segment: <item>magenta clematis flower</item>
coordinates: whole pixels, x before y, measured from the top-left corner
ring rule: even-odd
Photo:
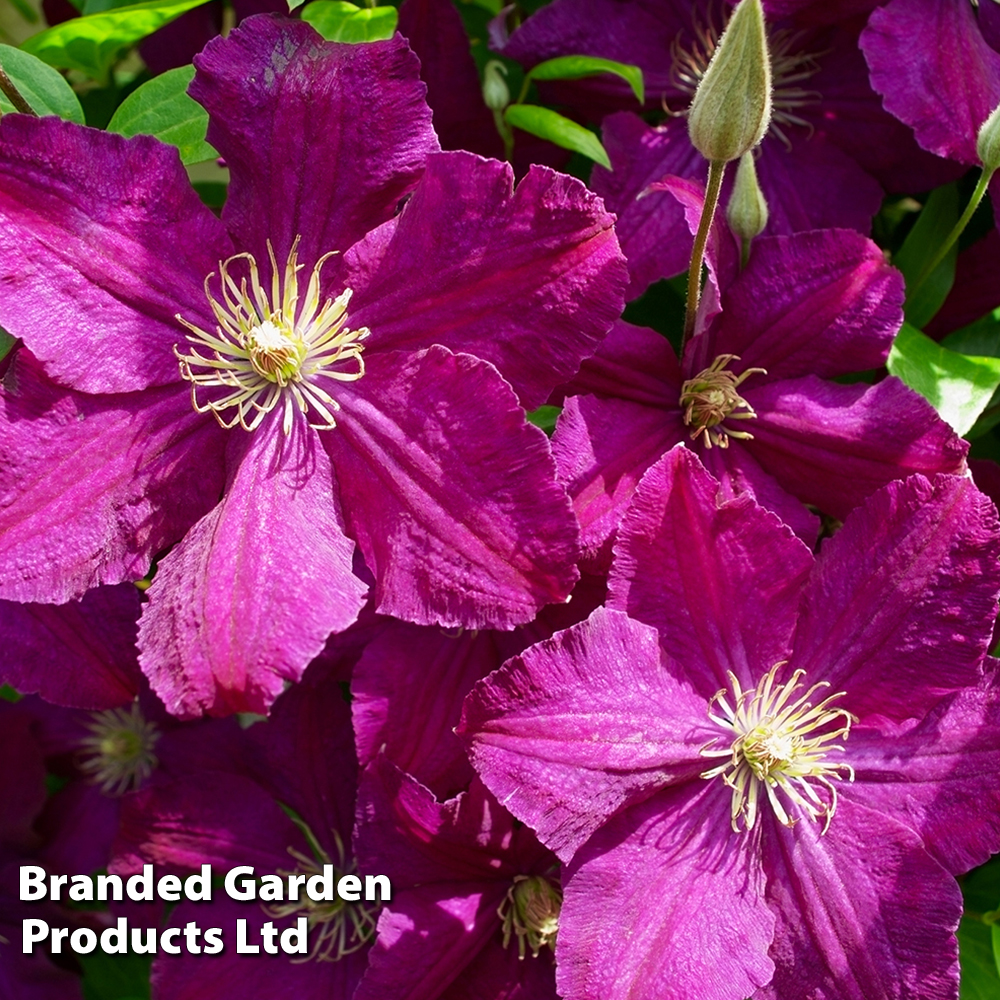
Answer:
[[[528,829],[515,821],[476,778],[468,790],[441,804],[429,790],[380,756],[368,767],[359,788],[358,829],[359,861],[368,869],[388,872],[395,894],[382,910],[368,970],[356,993],[357,1000],[405,997],[409,1000],[556,1000],[553,947],[557,936],[562,897],[557,860]]]
[[[635,113],[635,100],[624,81],[608,74],[553,87],[552,98],[572,105],[589,116],[603,115],[603,135],[614,169],[595,168],[591,184],[619,217],[618,230],[634,281],[628,297],[638,297],[650,281],[682,272],[690,259],[681,214],[668,196],[656,194],[636,200],[651,184],[668,174],[705,181],[707,162],[690,144],[684,113],[710,58],[731,6],[711,0],[688,3],[664,0],[557,0],[526,19],[502,51],[528,66],[556,56],[582,53],[640,65],[644,73],[647,111],[668,108],[672,115],[659,125],[649,125]],[[777,234],[820,228],[847,227],[867,232],[881,202],[882,190],[924,190],[956,176],[953,167],[922,152],[906,129],[882,108],[857,45],[856,2],[823,3],[825,25],[817,26],[811,10],[797,11],[795,3],[765,4],[770,30],[774,86],[772,123],[757,153],[757,175],[770,209],[768,233]]]
[[[995,510],[966,477],[916,477],[886,486],[851,515],[815,558],[790,530],[747,497],[720,502],[718,485],[689,450],[677,447],[647,473],[620,532],[607,609],[523,653],[473,689],[459,732],[468,740],[472,761],[491,790],[569,864],[557,947],[559,992],[567,1000],[657,1000],[809,997],[824,1000],[955,997],[958,979],[956,940],[961,900],[953,875],[980,864],[1000,846],[1000,692],[996,661],[984,660],[1000,589],[1000,529]]]
[[[332,864],[338,876],[356,873],[352,840],[358,771],[350,725],[350,711],[334,673],[312,669],[276,702],[271,717],[242,733],[241,756],[214,756],[207,746],[197,770],[185,774],[157,772],[142,790],[123,799],[121,827],[109,869],[121,873],[139,871],[143,863],[154,863],[158,870],[188,873],[210,863],[218,874],[240,865],[254,865],[256,875],[321,874],[323,864]],[[262,898],[238,903],[219,891],[210,903],[181,902],[170,914],[170,924],[181,927],[193,920],[201,927],[220,926],[227,945],[223,953],[208,960],[203,956],[158,954],[153,964],[153,995],[180,1000],[226,1000],[249,996],[293,996],[302,1000],[350,1000],[365,969],[380,905],[378,901],[349,904],[339,901]],[[249,940],[258,941],[266,921],[283,931],[302,916],[308,921],[308,957],[235,954],[236,920],[247,920]],[[233,720],[202,720],[201,725],[219,725]]]
[[[834,377],[883,365],[901,320],[902,281],[873,243],[851,231],[823,231],[757,239],[748,267],[737,276],[734,247],[720,226],[714,266],[722,293],[709,287],[704,312],[679,364],[665,337],[621,321],[573,383],[574,396],[568,398],[553,441],[557,462],[580,519],[587,556],[607,558],[609,543],[643,473],[678,442],[696,451],[729,497],[745,491],[783,518],[809,545],[816,539],[817,521],[802,505],[805,501],[839,520],[884,483],[917,472],[963,472],[966,447],[924,399],[893,377],[871,386],[837,384]],[[695,195],[680,181],[677,193]]]
[[[17,601],[65,602],[95,585],[140,577],[166,548],[140,622],[141,663],[155,690],[174,714],[265,711],[287,680],[296,680],[330,635],[355,621],[368,587],[351,571],[355,542],[374,576],[377,610],[421,623],[509,629],[569,594],[576,577],[577,527],[542,432],[527,424],[521,406],[536,407],[577,368],[619,314],[626,277],[609,216],[579,181],[539,168],[512,191],[508,167],[464,153],[439,154],[415,60],[401,39],[358,46],[324,43],[308,25],[261,15],[205,48],[191,92],[210,111],[209,139],[227,161],[233,180],[221,222],[197,200],[173,151],[147,138],[129,140],[60,122],[5,115],[0,127],[0,282],[0,325],[24,341],[4,380],[0,525],[8,542],[0,556],[0,596]]]

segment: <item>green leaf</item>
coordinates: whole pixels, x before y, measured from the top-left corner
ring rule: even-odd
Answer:
[[[992,357],[1000,357],[1000,307],[970,324],[951,333],[942,340],[942,344],[951,350],[961,353]]]
[[[594,76],[603,73],[611,73],[623,79],[628,83],[640,104],[644,104],[644,86],[642,70],[638,66],[590,56],[573,55],[550,59],[537,65],[528,72],[527,77],[533,80],[571,80]]]
[[[29,38],[21,47],[49,64],[61,69],[76,69],[99,81],[107,82],[111,66],[127,49],[185,12],[203,4],[208,0],[145,0],[139,3],[66,21]]]
[[[15,338],[0,327],[0,361],[10,352],[16,342]]]
[[[898,252],[891,262],[903,272],[907,287],[905,310],[907,321],[915,327],[923,328],[938,311],[952,288],[958,251],[956,244],[933,272],[924,279],[919,288],[913,287],[948,236],[958,219],[960,212],[957,185],[951,184],[934,190],[928,199],[915,224]]]
[[[1000,383],[1000,358],[972,356],[956,353],[936,343],[908,323],[904,323],[892,347],[887,364],[890,373],[900,378],[934,405],[940,415],[961,435],[967,432],[987,405]]]
[[[60,73],[33,55],[7,45],[0,45],[0,63],[19,91],[34,111],[40,116],[53,115],[81,124],[85,122],[84,114],[77,96]],[[14,108],[5,96],[0,93],[0,110],[4,113],[13,112]]]
[[[84,974],[82,984],[85,1000],[148,1000],[150,993],[149,979],[150,975],[151,957],[132,954],[120,955],[106,955],[98,950],[90,954],[78,956]]]
[[[560,147],[581,153],[610,170],[611,164],[607,153],[598,137],[591,131],[547,108],[531,105],[516,104],[508,107],[504,113],[505,121],[511,126],[552,142]]]
[[[195,73],[192,64],[167,71],[144,84],[127,97],[114,114],[108,125],[108,131],[127,136],[148,134],[178,148],[183,164],[200,162],[216,157],[218,153],[205,140],[209,114],[185,92]]]
[[[295,10],[307,1],[305,0],[287,0],[288,7],[289,13]]]
[[[392,7],[360,8],[344,0],[315,0],[302,11],[301,19],[310,23],[326,40],[351,43],[356,43],[381,40],[391,38],[396,29],[398,11]]]
[[[558,406],[543,405],[532,411],[527,414],[527,421],[543,430],[547,435],[551,436],[554,430],[562,408]]]
[[[991,928],[977,920],[962,918],[957,933],[960,951],[960,1000],[996,1000],[1000,993],[1000,983],[993,951]]]

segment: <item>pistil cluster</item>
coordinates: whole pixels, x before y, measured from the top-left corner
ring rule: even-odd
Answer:
[[[542,948],[548,946],[554,951],[557,937],[562,900],[562,892],[558,884],[544,876],[517,875],[497,912],[502,921],[503,946],[508,948],[513,934],[517,937],[518,957],[523,960],[529,947],[533,957],[537,958]]]
[[[296,961],[334,962],[361,949],[374,937],[377,921],[378,906],[371,906],[362,901],[348,903],[338,895],[332,900],[314,900],[304,893],[303,898],[264,907],[265,912],[276,919],[306,916],[311,946],[307,957]],[[347,858],[342,840],[335,830],[331,832],[338,856],[334,861],[308,830],[304,829],[317,860],[289,846],[288,852],[297,862],[295,873],[282,871],[281,875],[302,874],[309,876],[323,875],[323,864],[334,864],[334,883],[343,875],[357,873],[356,864]]]
[[[183,378],[192,384],[192,401],[197,412],[212,412],[222,427],[229,429],[237,425],[250,432],[280,403],[283,408],[283,431],[290,434],[295,411],[312,415],[311,428],[334,429],[339,403],[320,382],[324,379],[348,383],[360,379],[365,371],[362,340],[370,334],[368,328],[347,329],[347,308],[353,293],[349,287],[334,299],[321,300],[321,271],[324,263],[337,252],[325,253],[314,266],[303,300],[300,304],[298,273],[303,267],[297,260],[298,237],[288,256],[282,279],[270,240],[268,246],[272,276],[270,297],[262,286],[257,261],[249,252],[235,255],[219,265],[222,302],[209,291],[214,272],[205,281],[205,292],[218,324],[214,336],[177,315],[190,332],[188,339],[194,345],[186,355],[174,348]],[[237,282],[229,271],[235,261],[245,261],[250,275]],[[199,401],[198,390],[225,387],[233,391]],[[200,354],[198,347],[211,351],[211,357]]]
[[[830,779],[841,780],[843,771],[853,782],[854,772],[849,764],[826,760],[832,751],[843,751],[843,746],[830,742],[849,735],[853,716],[844,709],[828,707],[845,692],[834,693],[815,705],[810,700],[815,692],[830,685],[821,681],[802,692],[804,671],[796,670],[785,684],[774,683],[784,660],[772,666],[756,689],[743,690],[736,676],[729,672],[733,700],[730,705],[729,693],[722,689],[713,699],[722,713],[709,712],[709,718],[734,737],[728,747],[716,747],[716,740],[700,750],[703,757],[729,757],[726,762],[701,774],[706,780],[719,776],[733,789],[731,816],[732,828],[739,832],[741,819],[747,832],[753,829],[758,816],[762,790],[782,825],[792,826],[796,821],[775,793],[779,789],[810,819],[824,822],[825,833],[837,807],[837,790]],[[828,801],[819,795],[815,786],[822,785],[829,793]]]
[[[154,749],[160,737],[159,728],[145,718],[137,702],[129,706],[95,713],[92,722],[87,726],[91,733],[81,741],[81,768],[106,794],[119,795],[138,788],[150,775],[158,762]]]
[[[732,354],[724,354],[717,357],[710,366],[682,384],[680,400],[685,425],[694,428],[690,439],[695,440],[702,436],[707,447],[729,447],[729,437],[746,440],[753,439],[751,433],[721,426],[728,419],[744,420],[756,418],[756,414],[748,402],[739,395],[737,388],[751,375],[757,373],[767,374],[763,368],[751,368],[738,375],[727,370],[726,366],[740,357]]]

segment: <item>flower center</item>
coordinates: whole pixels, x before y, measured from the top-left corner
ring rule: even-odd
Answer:
[[[159,762],[153,750],[160,737],[158,727],[144,718],[138,704],[134,703],[130,706],[95,713],[88,727],[90,734],[81,741],[82,756],[80,767],[106,794],[119,795],[139,787]]]
[[[803,691],[804,671],[798,669],[784,685],[775,685],[776,674],[786,661],[774,665],[757,688],[743,691],[735,675],[729,674],[733,699],[732,706],[725,688],[714,696],[721,714],[709,713],[709,718],[727,732],[729,747],[717,747],[720,737],[701,749],[702,756],[730,758],[701,776],[706,779],[720,776],[733,790],[731,816],[733,829],[739,831],[741,818],[747,832],[755,826],[762,788],[779,822],[790,827],[795,822],[777,796],[779,789],[813,821],[824,820],[824,834],[836,810],[837,793],[831,779],[841,780],[844,772],[852,782],[855,773],[849,764],[826,760],[831,752],[843,752],[843,747],[830,741],[848,737],[854,717],[844,709],[828,707],[845,692],[835,693],[814,706],[810,700],[815,691],[830,685],[822,681]],[[818,794],[816,785],[823,786],[829,793],[827,802]]]
[[[532,957],[538,957],[540,950],[547,945],[554,950],[556,942],[562,899],[562,890],[556,881],[545,876],[517,875],[514,880],[497,912],[502,921],[504,949],[509,945],[513,933],[517,936],[519,959],[524,960],[527,948],[531,949]]]
[[[304,267],[297,262],[297,236],[282,275],[268,241],[272,277],[270,298],[261,283],[257,262],[250,253],[238,254],[219,264],[222,302],[209,293],[210,273],[205,283],[206,295],[218,324],[213,335],[176,316],[188,330],[189,354],[175,350],[182,378],[191,383],[193,404],[197,412],[211,412],[225,429],[239,424],[246,431],[254,430],[271,410],[282,404],[284,434],[290,433],[295,411],[310,415],[310,427],[329,430],[336,426],[334,413],[341,408],[323,380],[354,381],[365,375],[362,340],[370,334],[368,328],[348,329],[346,311],[353,292],[347,288],[337,298],[320,301],[320,273],[323,265],[334,253],[324,254],[314,267],[301,304],[298,273]],[[237,283],[230,271],[235,261],[245,261],[249,274]],[[232,391],[200,401],[199,389],[226,388]],[[199,352],[199,348],[212,352],[209,357]]]
[[[373,905],[366,902],[348,902],[338,896],[332,900],[313,900],[304,892],[301,899],[262,907],[269,917],[277,918],[306,916],[309,940],[313,943],[307,958],[292,961],[304,962],[312,960],[334,962],[363,948],[371,939],[375,932],[380,904]],[[323,875],[323,864],[334,864],[334,885],[343,875],[356,874],[357,868],[353,860],[347,861],[342,840],[335,830],[332,834],[338,857],[333,861],[301,820],[296,822],[304,831],[312,849],[318,860],[311,858],[294,848],[287,849],[297,863],[294,871],[279,871],[282,876],[297,874],[309,876]]]
[[[804,32],[783,29],[772,33],[769,38],[772,74],[772,116],[769,129],[788,149],[792,146],[785,129],[797,126],[813,131],[812,125],[799,113],[803,107],[817,104],[822,100],[820,92],[806,89],[801,85],[821,69],[818,60],[826,52],[810,53],[802,50]],[[676,89],[693,97],[712,57],[724,26],[717,22],[711,7],[704,22],[695,17],[691,39],[685,46],[679,34],[671,44],[671,60],[670,81]]]
[[[721,426],[726,419],[746,420],[755,418],[756,414],[750,404],[738,394],[737,389],[746,378],[755,373],[767,374],[765,369],[751,368],[739,375],[725,369],[730,362],[739,360],[738,355],[724,354],[717,357],[710,366],[691,379],[684,382],[681,388],[680,405],[684,412],[683,418],[686,425],[693,428],[691,439],[696,440],[703,435],[706,447],[718,446],[724,448],[728,447],[730,437],[748,440],[753,438],[753,434]]]

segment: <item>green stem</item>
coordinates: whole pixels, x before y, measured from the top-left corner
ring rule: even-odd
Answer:
[[[935,272],[963,232],[979,205],[986,192],[989,183],[995,171],[984,169],[978,181],[968,204],[965,210],[948,235],[929,264],[925,265],[912,285],[907,291],[907,303],[912,302],[927,279]]]
[[[493,115],[496,127],[504,143],[505,159],[507,162],[512,163],[514,139],[512,130],[505,120],[503,111],[493,109]]]
[[[30,106],[5,71],[0,66],[0,89],[14,107],[17,112],[37,117],[37,113]]]
[[[702,266],[708,237],[715,214],[726,166],[726,161],[710,161],[707,185],[702,213],[694,243],[688,275],[687,297],[684,330],[681,351],[682,359],[684,349],[694,330],[701,289]]]

